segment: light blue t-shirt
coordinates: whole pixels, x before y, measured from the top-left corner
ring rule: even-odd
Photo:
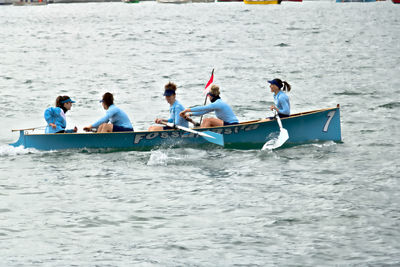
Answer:
[[[50,107],[45,110],[44,117],[48,125],[47,126],[45,130],[45,133],[56,133],[60,131],[71,132],[73,132],[73,130],[65,130],[66,126],[66,117],[64,111],[59,107]],[[56,128],[54,128],[49,125],[50,123],[54,123],[56,126]]]
[[[176,99],[172,106],[171,105],[169,110],[170,112],[170,117],[168,120],[169,123],[174,123],[175,125],[179,125],[184,127],[188,127],[188,121],[187,121],[179,115],[181,111],[185,110],[185,109],[181,103],[177,100]]]
[[[66,129],[66,119],[65,115],[63,111],[60,107],[50,107],[45,110],[44,117],[48,125],[47,126],[45,130],[45,133],[55,133]],[[50,123],[54,123],[56,126],[56,128],[54,128],[49,125]]]
[[[284,91],[280,91],[275,95],[274,93],[274,100],[275,106],[279,109],[279,113],[286,115],[290,115],[290,105],[289,98],[286,93],[282,92]]]
[[[237,123],[239,122],[233,111],[231,107],[220,99],[218,99],[213,103],[209,104],[205,106],[199,106],[191,108],[190,107],[193,116],[200,116],[210,112],[215,111],[215,114],[217,118],[222,120],[227,123]]]
[[[97,121],[93,124],[92,123],[92,127],[96,128],[101,125],[101,124],[110,122],[111,124],[122,127],[130,129],[133,129],[132,125],[126,113],[119,108],[117,107],[114,104],[110,106],[109,107],[106,112],[106,115]]]

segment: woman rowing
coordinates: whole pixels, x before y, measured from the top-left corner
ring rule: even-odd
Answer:
[[[68,96],[58,96],[56,99],[55,107],[50,107],[45,110],[44,117],[48,125],[46,126],[45,133],[68,133],[77,132],[77,127],[74,127],[74,129],[66,130],[66,118],[65,113],[72,108],[72,103],[76,103]]]
[[[180,116],[186,118],[192,116],[200,116],[210,112],[214,111],[217,118],[206,118],[202,121],[201,127],[209,127],[224,126],[229,125],[238,124],[239,122],[233,111],[231,107],[220,98],[220,91],[218,85],[212,85],[209,93],[207,94],[211,102],[211,104],[204,106],[199,106],[191,108],[186,109],[180,113]]]
[[[184,110],[185,109],[181,103],[176,99],[176,93],[177,87],[174,83],[170,82],[164,86],[164,95],[166,100],[170,105],[170,117],[168,120],[164,119],[158,118],[155,119],[155,123],[162,124],[168,123],[172,123],[175,125],[179,125],[184,127],[188,127],[188,121],[183,118],[179,116],[180,112]],[[151,131],[157,131],[169,129],[173,129],[172,127],[166,126],[150,126],[148,130]]]
[[[288,92],[291,90],[291,86],[285,81],[280,81],[282,80],[276,78],[267,82],[270,83],[270,88],[272,93],[274,93],[274,104],[276,105],[270,105],[270,110],[276,110],[276,111],[280,117],[289,117],[290,115],[290,105],[289,98],[285,92],[284,91]]]
[[[91,125],[83,128],[86,131],[90,131],[94,128],[98,128],[97,131],[98,133],[115,132],[120,132],[133,131],[132,125],[126,113],[118,107],[114,105],[114,99],[111,93],[108,92],[103,95],[101,102],[103,107],[106,111],[106,115]]]

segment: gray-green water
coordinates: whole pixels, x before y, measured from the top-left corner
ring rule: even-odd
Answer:
[[[55,5],[36,7],[0,6],[0,229],[0,266],[328,266],[365,266],[400,265],[399,125],[400,6],[389,2],[337,4],[332,2],[283,3],[279,6],[252,6],[236,3],[165,5],[149,2],[132,5],[119,3]],[[57,95],[67,94],[78,101],[67,116],[69,127],[77,125],[80,130],[104,113],[97,101],[105,91],[113,92],[118,105],[128,112],[137,130],[148,129],[155,117],[168,115],[168,105],[162,95],[162,87],[168,80],[178,83],[178,97],[185,106],[203,104],[203,87],[215,67],[215,82],[221,86],[223,99],[230,103],[241,121],[269,116],[268,107],[273,101],[265,80],[277,77],[287,80],[294,87],[290,94],[292,113],[341,105],[343,143],[338,144],[331,142],[303,145],[274,151],[210,149],[164,149],[145,152],[64,151],[42,152],[12,148],[6,145],[19,137],[11,129],[44,125],[43,113],[45,108],[53,104]]]

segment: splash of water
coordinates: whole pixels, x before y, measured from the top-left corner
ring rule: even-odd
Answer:
[[[151,151],[151,154],[149,159],[147,163],[148,166],[167,166],[169,156],[168,158],[168,156],[166,152],[159,150],[153,150],[155,151]]]
[[[38,153],[39,151],[35,149],[31,148],[24,148],[23,146],[15,147],[8,145],[1,145],[0,148],[0,157],[10,156],[23,155],[27,154]]]
[[[310,145],[321,148],[323,147],[327,147],[336,146],[334,145],[338,144],[333,141],[325,141],[327,142],[319,143],[314,143]]]

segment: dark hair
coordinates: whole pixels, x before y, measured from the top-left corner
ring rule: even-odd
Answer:
[[[108,92],[107,92],[103,95],[102,99],[106,106],[111,107],[109,106],[113,105],[113,103],[114,99],[112,94]]]
[[[61,107],[59,108],[63,109],[64,113],[68,112],[66,111],[68,110],[64,107],[64,103],[61,103],[61,102],[66,100],[71,98],[70,97],[65,95],[66,96],[58,96],[56,99],[55,106],[57,107]]]
[[[177,89],[177,88],[176,84],[172,83],[173,82],[168,82],[164,87],[165,91],[168,90],[176,91]]]
[[[283,81],[277,78],[275,78],[274,81],[275,81],[279,84],[278,88],[279,86],[280,90],[289,92],[291,89],[291,88],[290,84],[285,81]]]

